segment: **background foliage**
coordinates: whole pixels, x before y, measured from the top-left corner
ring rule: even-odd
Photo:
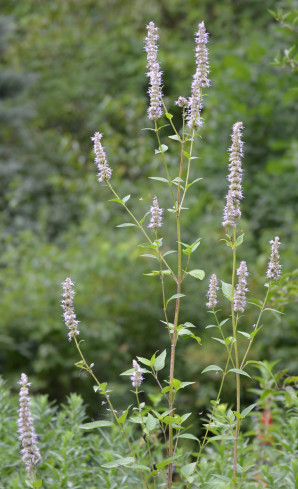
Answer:
[[[194,187],[188,201],[183,242],[191,242],[203,236],[195,268],[205,268],[207,277],[215,271],[223,280],[229,269],[225,247],[218,241],[223,235],[221,223],[226,188],[227,154],[232,123],[240,119],[244,123],[245,157],[243,231],[246,235],[245,257],[250,271],[250,288],[262,293],[270,240],[277,234],[283,243],[281,251],[284,276],[281,291],[271,301],[287,314],[281,318],[269,315],[255,351],[259,358],[280,359],[280,368],[288,367],[292,373],[297,366],[295,351],[296,319],[292,302],[297,292],[293,270],[295,258],[298,147],[295,130],[297,91],[293,72],[272,65],[276,52],[294,44],[295,34],[278,25],[267,9],[294,8],[296,2],[263,0],[210,2],[190,0],[153,1],[132,0],[128,7],[121,0],[52,1],[27,0],[22,2],[2,0],[0,23],[0,137],[1,188],[0,192],[1,232],[1,339],[0,367],[13,383],[23,369],[32,378],[37,389],[60,399],[83,383],[73,368],[74,350],[67,342],[60,309],[60,284],[69,274],[77,285],[76,310],[81,323],[81,333],[88,345],[88,356],[105,378],[117,384],[117,395],[122,396],[124,388],[118,376],[136,354],[144,356],[164,347],[167,338],[161,325],[161,298],[157,280],[142,276],[149,268],[136,245],[142,240],[131,230],[114,228],[123,220],[115,203],[107,203],[108,191],[96,182],[90,137],[98,130],[104,133],[104,143],[121,195],[132,194],[131,203],[140,218],[147,210],[156,192],[163,206],[168,206],[166,190],[159,182],[154,183],[146,178],[159,174],[160,160],[155,156],[152,134],[141,129],[151,126],[146,116],[147,102],[143,42],[146,24],[152,19],[160,28],[160,59],[163,69],[166,101],[171,113],[178,114],[173,102],[181,95],[188,96],[194,68],[193,38],[198,22],[204,19],[210,35],[211,87],[205,101],[204,124],[194,177],[204,177],[203,182]],[[220,363],[218,346],[210,341],[203,330],[209,321],[204,305],[207,280],[200,284],[189,284],[183,319],[194,323],[203,339],[203,348],[186,341],[178,353],[180,369],[196,382],[200,372],[208,363]],[[209,382],[202,385],[197,382],[191,394],[199,407],[216,389]],[[169,144],[174,177],[176,164],[175,141]],[[251,328],[256,313],[252,309],[246,327]],[[170,214],[165,221],[170,233],[171,218]],[[176,246],[171,233],[168,246]]]

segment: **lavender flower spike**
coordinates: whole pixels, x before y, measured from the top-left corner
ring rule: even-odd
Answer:
[[[247,283],[246,276],[248,275],[246,262],[242,261],[237,271],[238,279],[238,284],[237,284],[234,296],[233,305],[235,313],[236,312],[243,312],[245,308],[246,302],[246,292],[248,291],[247,287]]]
[[[75,336],[79,334],[78,327],[79,321],[76,320],[76,315],[74,311],[73,302],[73,298],[75,293],[73,288],[74,284],[70,278],[66,278],[62,285],[64,291],[62,295],[63,298],[62,303],[62,307],[64,311],[63,315],[65,324],[69,330],[68,338],[70,342]]]
[[[228,178],[229,184],[229,188],[226,200],[226,205],[224,211],[223,227],[227,227],[230,226],[235,227],[241,216],[240,202],[243,198],[241,181],[242,183],[242,172],[243,174],[241,158],[243,157],[243,143],[241,138],[243,126],[242,122],[238,122],[233,125],[232,144],[229,150],[230,154],[229,159],[229,174]]]
[[[151,219],[149,224],[148,227],[149,228],[157,229],[157,228],[162,226],[162,219],[163,209],[160,209],[159,206],[158,202],[157,197],[154,197],[153,202],[153,204],[150,209],[151,215]]]
[[[157,41],[159,37],[156,33],[158,29],[152,21],[151,21],[147,27],[147,36],[145,39],[145,49],[147,53],[147,65],[148,71],[145,75],[149,77],[149,86],[148,93],[150,97],[150,105],[148,109],[148,115],[149,119],[155,120],[159,119],[162,115],[162,102],[161,79],[162,73],[159,64],[157,60],[157,54],[158,50]]]
[[[133,364],[134,372],[132,376],[131,377],[132,386],[135,387],[139,387],[142,383],[143,379],[144,379],[142,375],[143,371],[143,370],[140,366],[136,360],[133,360]]]
[[[217,303],[217,298],[218,282],[217,277],[214,273],[211,277],[209,284],[209,288],[207,294],[208,299],[209,299],[206,305],[208,309],[214,309]]]
[[[22,373],[19,383],[21,386],[19,396],[20,408],[18,411],[19,415],[18,420],[18,424],[19,428],[18,431],[20,434],[19,438],[22,443],[22,459],[25,464],[27,472],[30,478],[32,478],[34,473],[34,466],[41,458],[37,445],[37,439],[34,428],[30,408],[29,386],[31,385],[28,381],[26,374]]]
[[[201,22],[198,27],[195,39],[196,43],[196,64],[197,66],[195,74],[193,78],[191,95],[190,99],[189,118],[188,126],[190,127],[198,128],[202,123],[200,119],[200,112],[202,108],[202,87],[210,87],[210,81],[208,78],[209,69],[208,56],[208,51],[206,46],[208,39],[208,34],[206,31],[204,22]]]
[[[110,180],[112,174],[112,170],[109,165],[107,161],[106,155],[103,147],[100,141],[103,135],[98,132],[97,131],[91,139],[94,143],[94,152],[96,156],[95,159],[95,163],[98,169],[98,182],[106,181]]]
[[[279,237],[275,237],[275,239],[270,241],[271,247],[271,253],[270,260],[268,264],[268,268],[267,270],[266,277],[275,281],[279,280],[279,279],[281,275],[281,266],[279,262],[280,257],[279,256],[278,249],[281,243]]]

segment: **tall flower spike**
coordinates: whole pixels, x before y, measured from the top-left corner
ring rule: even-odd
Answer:
[[[18,420],[18,425],[19,427],[18,431],[20,434],[19,438],[22,444],[22,459],[25,464],[27,472],[30,478],[33,477],[34,470],[34,466],[41,458],[37,445],[37,439],[34,428],[30,408],[29,386],[31,385],[28,381],[26,374],[22,373],[19,383],[21,386],[19,396],[20,409],[18,411],[19,415]]]
[[[216,274],[213,274],[210,279],[208,292],[207,293],[207,298],[209,299],[206,305],[208,309],[214,309],[217,303],[217,298],[218,282]]]
[[[189,127],[198,128],[202,123],[200,118],[200,114],[202,107],[202,87],[210,87],[210,81],[208,78],[209,69],[208,56],[208,51],[206,45],[208,41],[208,34],[206,31],[204,22],[201,22],[198,27],[198,30],[195,37],[196,45],[196,64],[197,66],[195,74],[193,78],[189,109],[189,118],[188,125]]]
[[[62,298],[63,296],[62,303],[62,307],[64,311],[63,315],[65,324],[69,330],[68,338],[70,342],[75,336],[79,334],[78,327],[79,321],[76,320],[76,315],[74,311],[73,302],[73,298],[75,293],[73,288],[74,284],[69,277],[62,283],[63,291]]]
[[[133,364],[134,372],[132,376],[131,377],[132,386],[135,387],[139,387],[142,383],[143,379],[144,379],[142,375],[143,371],[142,369],[136,360],[133,360]]]
[[[242,122],[238,122],[233,125],[232,140],[232,144],[229,150],[230,154],[229,159],[229,174],[228,178],[229,184],[229,188],[226,200],[226,205],[224,211],[223,226],[226,227],[230,226],[235,227],[241,216],[240,202],[243,198],[241,181],[242,183],[242,163],[241,158],[243,158],[243,143],[241,138],[243,126]]]
[[[147,25],[147,36],[145,39],[145,49],[147,53],[147,65],[148,71],[145,75],[149,77],[149,86],[148,93],[150,97],[150,105],[148,109],[148,115],[149,119],[155,120],[159,119],[162,115],[162,102],[161,79],[162,73],[157,59],[158,47],[157,42],[159,37],[156,33],[158,29],[152,21]]]
[[[280,257],[278,251],[278,249],[281,243],[279,237],[275,237],[275,239],[270,241],[271,247],[271,254],[266,275],[266,277],[275,281],[279,280],[281,276],[281,268],[282,268],[279,262]]]
[[[94,152],[96,156],[95,159],[95,163],[98,169],[98,182],[106,181],[110,180],[110,179],[112,175],[112,170],[109,165],[107,161],[106,155],[103,147],[101,143],[102,134],[101,134],[97,131],[91,139],[94,143]]]
[[[247,286],[247,282],[246,278],[248,275],[246,262],[242,261],[237,271],[238,278],[238,282],[236,288],[234,296],[233,306],[235,312],[243,312],[245,308],[246,302],[246,292],[248,291]]]
[[[151,215],[150,224],[149,222],[148,228],[151,228],[156,229],[162,226],[162,219],[163,209],[159,208],[157,197],[154,197],[153,202],[153,204],[150,209]]]

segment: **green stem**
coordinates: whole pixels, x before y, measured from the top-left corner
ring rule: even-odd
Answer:
[[[218,327],[220,331],[222,337],[224,341],[226,340],[225,336],[224,335],[221,327],[218,320],[217,315],[215,310],[213,308],[213,311],[216,321]],[[228,353],[228,358],[231,362],[233,366],[233,368],[235,368],[235,364],[231,354],[231,350],[229,350],[228,345],[225,343],[226,348]]]
[[[140,404],[138,392],[138,387],[136,387],[136,391],[135,391],[138,407],[139,412],[141,417],[142,423],[143,434],[144,434],[148,451],[150,462],[151,467],[153,463],[153,462],[151,450],[150,445],[148,438],[148,437],[145,431],[145,426],[142,411]],[[156,480],[154,477],[154,488],[156,488]]]
[[[152,245],[154,245],[152,241],[146,232],[143,227],[129,209],[118,195],[108,180],[107,182],[106,182],[112,192],[117,199],[121,200],[123,206],[128,213],[136,224],[138,228],[142,231],[146,238],[148,242]],[[177,279],[174,273],[171,268],[161,254],[161,259],[167,268],[171,273],[171,275],[175,282],[177,283]]]
[[[159,135],[159,131],[157,126],[157,122],[155,120],[155,130],[158,142],[158,146],[160,151],[161,151],[162,158],[166,173],[170,189],[174,207],[175,209],[176,204],[174,195],[173,190],[173,185],[170,177],[166,160],[164,153],[161,148],[161,143]]]

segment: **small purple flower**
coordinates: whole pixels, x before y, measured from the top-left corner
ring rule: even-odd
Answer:
[[[143,371],[143,370],[135,359],[132,363],[133,364],[134,372],[132,376],[131,377],[132,386],[135,387],[139,387],[144,379],[142,375]]]
[[[245,308],[246,302],[246,292],[248,291],[247,286],[247,282],[246,278],[248,275],[246,262],[242,261],[237,271],[238,278],[238,282],[236,288],[234,296],[233,305],[235,313],[236,312],[243,312]]]
[[[229,159],[229,176],[228,174],[229,188],[226,200],[226,205],[224,211],[223,227],[227,227],[230,226],[235,227],[241,216],[240,202],[243,198],[241,181],[242,183],[242,172],[243,174],[241,158],[243,157],[243,143],[241,139],[243,126],[242,122],[238,122],[233,125],[232,144],[229,150],[230,154]]]
[[[146,74],[149,78],[149,88],[148,93],[150,97],[150,105],[148,109],[148,115],[150,119],[155,120],[159,119],[162,115],[162,103],[161,78],[162,74],[157,58],[158,49],[157,42],[159,37],[156,33],[158,29],[152,21],[151,21],[147,27],[147,36],[145,39],[146,43],[145,45],[145,49],[147,53],[147,65],[148,71]]]
[[[275,237],[275,239],[270,241],[271,247],[271,253],[270,260],[268,264],[268,268],[267,270],[266,277],[275,281],[279,280],[281,276],[281,268],[282,268],[279,262],[280,258],[278,251],[278,249],[281,243],[280,244],[280,239],[279,237]]]
[[[98,182],[106,181],[110,180],[112,174],[112,170],[109,165],[107,161],[106,155],[103,147],[100,141],[101,141],[102,136],[103,135],[98,132],[97,131],[91,139],[94,143],[94,152],[96,156],[95,159],[95,163],[98,169]]]
[[[218,283],[216,274],[213,274],[210,279],[208,292],[207,293],[207,298],[209,299],[206,305],[208,309],[214,309],[217,303],[217,297]]]
[[[189,99],[188,99],[184,97],[180,96],[176,102],[175,100],[175,105],[176,105],[181,108],[188,108],[190,103]]]
[[[198,27],[195,39],[196,43],[196,64],[197,66],[195,74],[193,78],[189,109],[189,119],[188,126],[191,127],[198,128],[202,123],[200,117],[200,112],[202,108],[202,87],[210,87],[210,81],[208,78],[209,69],[208,56],[208,51],[206,45],[208,41],[208,34],[206,31],[204,22],[201,22]]]
[[[31,385],[28,381],[26,374],[22,373],[19,383],[21,386],[19,396],[20,409],[18,411],[19,415],[18,420],[18,424],[19,428],[18,431],[20,434],[19,438],[22,443],[22,459],[25,464],[27,472],[30,478],[32,478],[34,473],[34,466],[41,458],[37,445],[37,439],[33,424],[30,407],[29,386]]]
[[[73,288],[74,284],[69,277],[62,283],[63,291],[64,291],[62,295],[63,299],[61,302],[62,303],[62,307],[64,311],[63,315],[65,324],[69,330],[68,338],[70,342],[75,336],[79,334],[78,327],[79,321],[76,320],[76,315],[74,311],[73,302],[73,298],[75,293]]]
[[[153,202],[153,204],[150,209],[151,215],[150,224],[149,222],[148,228],[151,228],[156,229],[162,226],[162,219],[163,209],[159,208],[157,197],[154,197]]]

